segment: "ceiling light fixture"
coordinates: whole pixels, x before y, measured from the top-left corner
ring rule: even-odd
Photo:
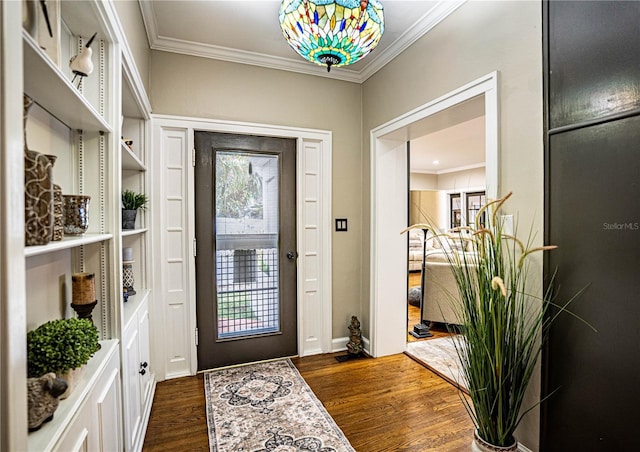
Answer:
[[[327,66],[327,72],[333,66],[337,67],[352,64],[363,58],[377,46],[384,31],[383,5],[377,0],[283,0],[280,7],[279,18],[283,34],[290,46],[304,58],[314,63]]]

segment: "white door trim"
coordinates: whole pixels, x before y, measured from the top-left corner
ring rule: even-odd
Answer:
[[[499,120],[498,73],[494,72],[484,76],[398,117],[370,131],[371,155],[371,213],[370,304],[370,352],[375,357],[403,352],[406,348],[406,283],[407,261],[406,239],[399,234],[407,217],[406,193],[402,196],[403,190],[397,188],[406,187],[406,179],[408,172],[405,148],[410,125],[450,107],[480,95],[485,96],[485,111],[486,191],[489,198],[496,199],[499,192],[499,151],[498,128]],[[389,187],[395,182],[395,188]]]
[[[188,240],[183,245],[188,247],[195,236],[194,169],[190,161],[194,147],[194,131],[204,131],[290,138],[297,139],[296,187],[298,266],[297,272],[298,354],[302,356],[331,352],[332,342],[332,291],[331,268],[331,173],[332,135],[330,131],[210,119],[157,115],[152,115],[154,137],[160,137],[159,129],[181,129],[187,133],[188,149],[184,156],[190,160],[185,162],[188,212],[186,220]],[[188,332],[195,332],[196,326],[195,285],[195,259],[191,254],[186,269],[188,275],[189,293],[187,304],[189,324],[184,326]],[[186,353],[189,366],[181,372],[170,372],[170,376],[159,366],[159,380],[197,373],[197,352],[195,334],[190,334],[189,349]],[[161,312],[156,316],[161,322],[154,327],[155,350],[163,350],[162,344],[168,331],[163,323],[170,324],[170,312]],[[156,212],[153,217],[159,221],[151,227],[157,229],[158,245],[162,247],[161,225],[163,212]],[[161,196],[164,181],[159,177],[154,179],[153,196]],[[162,143],[154,143],[152,147],[155,151],[152,159],[162,160]],[[157,277],[153,279],[159,286],[155,293],[162,296],[161,268],[157,270]],[[171,360],[172,356],[161,356],[161,352],[154,355],[165,364]],[[154,170],[162,165],[154,165]]]

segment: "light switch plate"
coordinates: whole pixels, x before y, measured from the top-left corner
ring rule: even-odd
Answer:
[[[335,221],[335,228],[336,232],[343,232],[348,230],[347,223],[347,219],[345,218],[336,218]]]

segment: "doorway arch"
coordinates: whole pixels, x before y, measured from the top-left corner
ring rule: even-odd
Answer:
[[[499,118],[498,95],[498,72],[492,72],[394,119],[370,131],[371,155],[371,201],[370,320],[370,354],[375,357],[404,352],[406,348],[406,283],[407,258],[406,238],[398,232],[406,227],[407,211],[406,192],[408,168],[406,143],[410,137],[410,126],[430,116],[479,96],[484,96],[485,110],[486,193],[489,198],[496,199],[499,193],[499,149],[498,130]]]

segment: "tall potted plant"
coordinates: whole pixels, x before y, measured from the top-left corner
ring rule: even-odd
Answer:
[[[469,398],[461,398],[476,428],[472,451],[514,451],[518,448],[514,432],[524,416],[537,405],[523,407],[525,393],[553,319],[567,307],[575,297],[559,308],[552,317],[548,316],[552,300],[551,283],[541,296],[533,295],[528,284],[530,254],[555,249],[555,246],[533,247],[530,242],[524,243],[516,237],[505,233],[499,212],[505,201],[510,197],[511,193],[502,198],[488,203],[477,213],[475,228],[459,228],[459,239],[469,241],[472,253],[448,253],[457,288],[457,296],[451,293],[451,300],[461,323],[460,335],[455,336],[454,343],[461,366],[461,374],[469,391]],[[448,234],[438,234],[435,239],[445,241],[444,237],[453,238]],[[426,225],[413,225],[421,228]]]
[[[146,195],[142,193],[137,193],[131,190],[124,190],[122,193],[122,229],[135,229],[135,222],[138,209],[145,209],[148,199]]]

